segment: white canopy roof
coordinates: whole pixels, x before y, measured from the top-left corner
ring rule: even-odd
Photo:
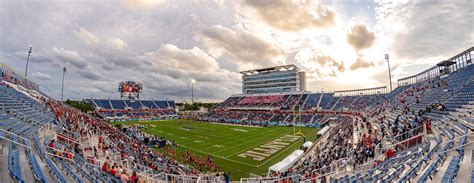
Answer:
[[[308,141],[304,143],[303,146],[305,148],[310,148],[313,144],[313,142],[309,141]]]
[[[270,167],[269,168],[270,171],[278,172],[282,172],[287,170],[290,166],[297,162],[299,158],[301,158],[304,152],[301,150],[295,150],[294,152],[281,161],[275,164]]]
[[[330,128],[330,126],[325,126],[325,127],[318,131],[317,135],[324,135],[327,131],[328,133],[328,131]]]

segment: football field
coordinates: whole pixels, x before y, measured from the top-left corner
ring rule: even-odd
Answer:
[[[236,180],[256,174],[261,175],[267,172],[269,167],[283,159],[297,149],[303,144],[304,139],[314,141],[318,129],[314,128],[301,128],[301,131],[305,136],[293,134],[293,127],[258,127],[240,126],[221,124],[215,124],[185,120],[168,120],[164,121],[128,122],[122,124],[140,124],[144,126],[143,131],[152,134],[174,141],[178,144],[178,154],[186,149],[201,157],[202,156],[212,155],[215,163],[218,164],[221,170],[226,172],[231,171],[231,179]],[[296,127],[298,132],[300,127]]]

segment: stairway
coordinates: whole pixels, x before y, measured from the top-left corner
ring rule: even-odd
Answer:
[[[23,179],[26,182],[34,182],[32,170],[30,166],[27,157],[26,159],[25,149],[24,147],[20,147],[17,145],[18,150],[19,148],[20,154],[20,159],[21,171]]]
[[[1,139],[0,138],[0,143],[2,147],[0,157],[0,182],[4,183],[13,182],[13,180],[8,173],[8,141]]]

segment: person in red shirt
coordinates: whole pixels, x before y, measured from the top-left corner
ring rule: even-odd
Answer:
[[[391,148],[387,150],[386,154],[386,158],[390,158],[393,157],[394,153],[392,149]]]
[[[99,143],[102,143],[103,142],[103,138],[104,137],[100,136],[98,138]]]
[[[426,119],[425,125],[426,129],[426,132],[428,133],[432,132],[430,130],[430,123],[429,119]]]
[[[311,179],[313,183],[314,182],[315,183],[317,179],[317,174],[314,172],[313,171]]]
[[[105,162],[102,167],[102,171],[107,172],[108,166],[109,165]]]
[[[137,179],[137,175],[135,171],[134,171],[130,178],[130,181],[133,183],[135,183]]]
[[[113,167],[111,168],[109,173],[113,176],[115,176],[116,172],[117,173],[115,169],[115,166],[111,166]]]
[[[49,144],[50,149],[51,148],[55,148],[55,140],[51,140]]]

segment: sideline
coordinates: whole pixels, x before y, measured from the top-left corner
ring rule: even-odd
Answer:
[[[244,125],[238,124],[224,123],[210,122],[206,122],[196,121],[198,122],[205,123],[214,124],[221,125],[232,126],[247,127],[260,128],[264,128],[264,127],[256,125],[255,126],[251,125]]]

